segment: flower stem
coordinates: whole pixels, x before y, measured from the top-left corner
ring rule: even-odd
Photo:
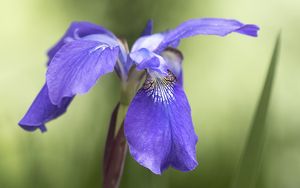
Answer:
[[[126,109],[128,108],[122,104],[118,103],[115,108],[112,114],[106,141],[104,157],[103,174],[104,175],[103,186],[105,188],[115,188],[119,187],[119,185],[123,172],[124,165],[127,151],[127,147],[126,140],[124,133],[124,121],[121,122],[121,125],[117,132],[118,133],[115,133],[120,115],[123,117],[120,118],[124,119],[124,115],[122,115],[126,113],[121,113],[119,112],[125,108]]]
[[[104,178],[103,183],[103,188],[118,188],[122,177],[123,171],[127,150],[127,146],[126,139],[124,133],[124,121],[128,107],[133,97],[136,93],[145,75],[145,71],[136,72],[133,67],[128,74],[128,78],[126,81],[122,80],[121,94],[120,101],[116,106],[111,116],[105,147],[103,171]]]

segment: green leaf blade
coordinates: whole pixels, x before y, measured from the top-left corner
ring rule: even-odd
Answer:
[[[266,125],[266,121],[268,109],[272,91],[272,87],[274,82],[276,67],[277,67],[280,48],[280,34],[279,34],[276,41],[269,67],[259,101],[257,105],[256,109],[246,142],[243,153],[241,157],[239,165],[236,173],[233,179],[231,188],[252,188],[256,186],[257,181],[260,170],[261,165],[263,156],[263,150],[265,142],[266,135],[268,128]]]

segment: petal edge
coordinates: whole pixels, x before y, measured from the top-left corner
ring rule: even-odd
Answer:
[[[24,116],[20,121],[18,124],[24,129],[28,131],[33,131],[37,129],[39,129],[43,132],[47,131],[46,130],[45,123],[46,123],[60,116],[66,112],[67,108],[73,99],[74,98],[64,98],[60,107],[57,106],[52,104],[49,98],[47,85],[45,84],[42,88],[30,107]]]

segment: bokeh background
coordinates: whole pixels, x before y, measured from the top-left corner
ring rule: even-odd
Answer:
[[[194,124],[199,138],[197,146],[199,166],[193,172],[185,173],[169,169],[161,176],[154,175],[139,165],[128,155],[126,161],[124,175],[120,187],[156,188],[163,187],[190,187],[223,188],[229,187],[238,165],[264,82],[278,31],[282,32],[282,45],[267,120],[268,130],[263,155],[263,163],[258,175],[257,187],[268,188],[300,188],[300,98],[300,37],[300,0],[223,0],[108,0],[0,0],[0,188],[86,188],[102,187],[102,156],[110,114],[119,98],[119,86],[117,75],[111,74],[103,77],[93,89],[87,94],[76,98],[64,116],[48,124],[48,133],[42,134],[38,131],[31,133],[23,131],[17,125],[45,81],[46,64],[47,58],[45,53],[64,33],[70,22],[84,20],[96,23],[104,26],[120,36],[127,38],[130,44],[139,35],[148,19],[153,18],[156,32],[171,28],[190,18],[210,17],[234,18],[244,22],[258,24],[261,28],[258,39],[234,34],[225,38],[212,36],[201,36],[184,40],[179,48],[185,56],[184,67],[185,90],[191,105]]]

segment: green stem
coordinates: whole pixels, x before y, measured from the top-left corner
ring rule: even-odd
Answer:
[[[123,170],[127,151],[127,146],[126,139],[124,133],[124,121],[128,107],[139,86],[140,80],[139,82],[139,77],[135,77],[131,76],[132,80],[129,79],[126,83],[122,83],[122,85],[120,101],[115,108],[112,114],[106,141],[104,157],[104,163],[103,176],[104,174],[103,187],[106,188],[118,188],[123,174]],[[140,73],[136,75],[140,75]]]

